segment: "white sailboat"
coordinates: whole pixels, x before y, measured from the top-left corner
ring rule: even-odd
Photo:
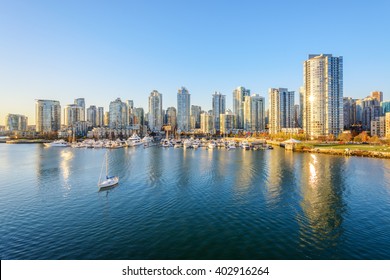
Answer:
[[[105,161],[104,160],[103,162],[99,179],[98,184],[99,189],[110,187],[115,185],[118,184],[119,180],[119,177],[117,176],[109,176],[108,173],[108,152],[106,152],[105,157]],[[102,179],[102,174],[104,163],[105,162],[106,169],[105,176],[103,180]]]

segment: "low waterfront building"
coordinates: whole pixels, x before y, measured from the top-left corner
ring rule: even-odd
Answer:
[[[135,132],[139,134],[141,134],[142,127],[139,125],[132,125],[125,129],[114,129],[107,127],[98,127],[94,128],[88,133],[88,137],[94,138],[97,139],[115,139],[119,138],[126,139],[131,136]]]

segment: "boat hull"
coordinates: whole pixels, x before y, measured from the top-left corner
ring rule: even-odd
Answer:
[[[115,177],[107,179],[104,181],[98,184],[98,186],[100,189],[105,188],[107,188],[118,184],[119,183],[119,179],[116,175]]]

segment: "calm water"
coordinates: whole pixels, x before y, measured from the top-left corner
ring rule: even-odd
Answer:
[[[120,177],[120,185],[108,191],[98,192],[97,185],[105,150],[61,148],[45,148],[40,145],[18,145],[0,144],[0,259],[390,259],[390,160],[294,153],[279,149],[263,151],[189,150],[156,148],[129,148],[110,151],[110,169]]]

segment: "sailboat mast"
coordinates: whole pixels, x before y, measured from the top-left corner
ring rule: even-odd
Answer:
[[[108,175],[108,150],[106,153],[106,178]]]

